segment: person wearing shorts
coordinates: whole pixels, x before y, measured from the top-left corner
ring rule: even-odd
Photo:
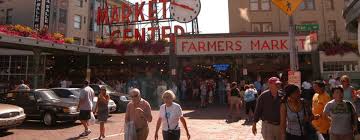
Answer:
[[[79,102],[78,107],[77,109],[80,111],[79,115],[79,119],[84,127],[85,129],[85,131],[78,136],[82,137],[87,136],[91,133],[91,131],[88,127],[89,125],[88,121],[89,121],[91,117],[91,113],[93,105],[94,92],[92,88],[90,87],[89,86],[89,82],[87,81],[84,82],[84,87],[80,92]]]
[[[204,80],[201,84],[200,88],[201,92],[200,99],[201,97],[201,103],[200,107],[203,108],[207,107],[206,106],[206,100],[207,92],[206,83]]]

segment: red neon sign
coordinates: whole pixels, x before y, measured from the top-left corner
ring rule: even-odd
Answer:
[[[144,2],[137,2],[133,5],[123,2],[120,7],[112,6],[111,14],[109,13],[110,9],[109,10],[107,1],[105,1],[105,9],[99,6],[97,9],[97,21],[96,21],[98,25],[107,25],[123,23],[133,23],[149,21],[154,21],[164,19],[169,19],[167,12],[167,6],[168,0],[150,0],[148,4]],[[178,25],[175,25],[172,30],[170,26],[165,26],[157,28],[158,27],[153,27],[138,29],[129,29],[117,30],[110,32],[110,38],[119,37],[121,33],[122,37],[123,35],[123,39],[127,39],[134,38],[140,41],[145,41],[145,34],[146,30],[150,32],[150,39],[155,41],[155,32],[160,31],[162,40],[168,38],[172,41],[174,36],[167,32],[173,31],[177,35],[182,34],[185,32],[184,28]],[[162,17],[156,20],[155,13],[160,12],[152,6],[158,4],[162,4]],[[148,10],[149,11],[144,11],[146,5]],[[129,36],[128,33],[132,33],[133,36]],[[147,19],[145,15],[148,15]]]

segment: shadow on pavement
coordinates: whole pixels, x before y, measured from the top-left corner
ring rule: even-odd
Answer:
[[[5,132],[0,132],[0,137],[6,137],[7,136],[15,134],[12,132],[7,132],[9,131]]]
[[[18,129],[23,129],[40,130],[52,130],[63,129],[73,127],[79,125],[80,125],[80,123],[64,122],[59,122],[53,126],[45,126],[42,122],[38,121],[25,121],[23,124],[15,128]]]

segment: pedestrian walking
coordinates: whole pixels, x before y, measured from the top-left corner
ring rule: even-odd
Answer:
[[[279,128],[280,120],[280,110],[281,94],[279,90],[276,85],[276,81],[280,80],[276,77],[272,77],[268,80],[269,90],[266,90],[258,97],[254,116],[254,122],[252,127],[252,131],[255,136],[257,134],[257,130],[256,125],[257,123],[261,118],[262,122],[262,128],[261,132],[264,139],[265,140],[279,140],[280,138],[280,126]]]
[[[15,90],[30,90],[30,87],[29,86],[25,84],[24,80],[20,80],[20,83]]]
[[[313,90],[312,85],[308,80],[305,80],[302,84],[302,95],[301,93],[302,98],[304,98],[307,102],[311,102],[314,94]]]
[[[323,111],[326,104],[326,103],[330,101],[330,97],[328,93],[327,94],[325,89],[326,87],[325,83],[319,80],[314,82],[313,83],[313,87],[315,91],[315,93],[312,100],[312,113],[314,117],[312,124],[318,133],[322,134],[325,140],[329,140],[329,136],[328,131],[330,127],[330,121],[328,117],[324,115],[323,116]]]
[[[248,116],[246,120],[247,121],[251,121],[253,118],[253,114],[255,110],[256,100],[256,89],[252,88],[251,89],[249,85],[245,85],[245,89],[244,98],[246,109],[246,115]]]
[[[353,101],[353,97],[354,89],[351,85],[350,87],[350,82],[351,82],[349,77],[347,75],[343,75],[340,79],[341,85],[344,91],[344,95],[343,95],[345,100],[352,102]]]
[[[94,114],[97,114],[97,118],[99,123],[100,123],[100,135],[98,139],[98,140],[102,140],[100,139],[105,138],[105,128],[104,126],[106,121],[107,121],[109,114],[108,108],[108,104],[110,99],[110,97],[106,92],[106,87],[104,86],[103,85],[100,89],[100,93],[98,97],[98,100],[96,106],[94,110]]]
[[[262,91],[262,87],[261,78],[262,77],[258,76],[256,82],[255,80],[254,85],[258,93],[261,93]]]
[[[225,83],[226,83],[226,92],[227,102],[230,107],[231,104],[231,100],[230,102],[231,98],[230,100],[231,96],[231,85],[229,81],[227,79]]]
[[[89,120],[91,119],[91,115],[93,106],[94,91],[89,85],[89,81],[84,81],[84,85],[83,89],[80,92],[79,103],[77,108],[80,112],[79,115],[79,119],[84,127],[84,132],[79,135],[80,137],[87,136],[91,133],[91,130],[87,127],[89,127]]]
[[[206,106],[207,91],[207,88],[206,83],[207,82],[203,81],[201,83],[200,89],[201,93],[200,98],[201,98],[201,102],[200,106],[201,108],[205,108]]]
[[[186,79],[183,79],[181,83],[181,100],[185,100],[186,98],[187,87],[187,83]]]
[[[129,93],[132,99],[132,101],[128,103],[125,116],[125,123],[128,124],[134,124],[135,129],[136,133],[136,139],[130,139],[133,140],[146,140],[148,136],[149,130],[148,123],[152,121],[151,108],[149,103],[145,100],[141,98],[141,94],[139,89],[135,88],[134,88],[129,91]],[[126,133],[125,136],[127,136]]]
[[[214,84],[212,80],[209,80],[207,84],[207,93],[209,98],[208,99],[208,103],[211,104],[213,103],[214,97]]]
[[[307,119],[309,119],[306,114],[304,101],[300,99],[300,90],[298,86],[291,84],[285,87],[285,97],[283,97],[281,101],[280,112],[280,131],[281,137],[280,135],[281,140],[304,140],[306,139],[305,135],[304,122],[309,120]]]
[[[324,114],[325,115],[330,118],[331,122],[330,127],[330,140],[353,140],[354,138],[354,133],[357,129],[357,117],[356,112],[354,106],[350,101],[346,100],[344,100],[344,90],[341,86],[337,86],[332,89],[334,99],[330,101],[325,105]]]
[[[155,136],[155,140],[158,140],[158,132],[160,128],[161,123],[162,124],[162,128],[163,140],[180,140],[180,131],[179,120],[182,124],[185,129],[186,133],[188,139],[190,139],[190,135],[185,118],[183,116],[182,109],[180,105],[174,102],[175,98],[176,98],[174,94],[171,90],[168,90],[163,93],[162,98],[164,102],[164,104],[160,106],[160,112],[159,110],[160,115],[157,122],[156,127]]]
[[[237,86],[237,83],[236,82],[232,82],[231,86],[230,97],[230,106],[228,114],[228,119],[227,121],[234,119],[235,119],[240,116],[240,109],[241,99],[242,101],[241,96],[240,90]],[[235,109],[235,113],[233,113],[234,111],[234,107]]]
[[[217,85],[218,85],[217,88],[218,88],[219,102],[221,104],[225,104],[226,90],[226,85],[223,78],[220,76],[220,78]]]

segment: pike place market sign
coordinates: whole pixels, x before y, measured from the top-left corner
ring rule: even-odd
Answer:
[[[141,41],[145,41],[146,32],[150,32],[150,38],[155,41],[155,32],[160,31],[162,39],[168,38],[172,38],[171,32],[177,35],[185,33],[185,31],[183,27],[179,25],[169,26],[152,27],[137,29],[139,28],[133,28],[129,29],[128,27],[123,25],[134,25],[144,23],[160,21],[169,22],[169,20],[176,21],[182,23],[187,23],[192,21],[197,18],[197,17],[200,12],[200,0],[151,0],[147,2],[144,1],[140,2],[136,2],[135,4],[124,2],[119,6],[109,6],[107,0],[105,0],[103,5],[98,7],[97,12],[97,24],[102,25],[121,26],[125,27],[124,29],[111,31],[110,36],[112,38],[114,38],[122,36],[123,39],[127,39],[134,38]],[[161,14],[161,16],[156,16],[156,14]],[[161,8],[154,8],[159,7]]]
[[[289,52],[289,42],[287,36],[282,36],[275,35],[271,36],[250,36],[218,37],[188,37],[184,36],[176,38],[176,55],[206,55],[229,54],[252,53],[285,53]],[[312,46],[310,39],[310,36],[296,36],[296,45],[300,53],[301,52],[309,52],[314,49]]]

